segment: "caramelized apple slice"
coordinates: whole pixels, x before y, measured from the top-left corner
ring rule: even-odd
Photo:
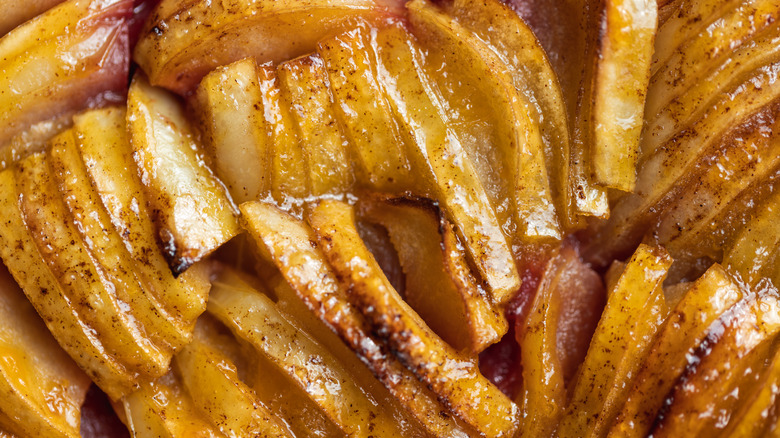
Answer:
[[[632,378],[640,367],[659,327],[667,314],[662,283],[672,262],[671,258],[663,248],[641,245],[624,267],[618,281],[609,289],[607,304],[591,341],[587,356],[580,369],[565,416],[557,430],[563,436],[597,437],[605,435],[610,423],[624,403]]]
[[[465,421],[480,432],[490,437],[510,436],[517,430],[519,419],[519,410],[513,403],[479,372],[477,364],[468,358],[463,357],[439,338],[401,298],[383,274],[377,263],[360,238],[355,223],[354,212],[348,204],[324,199],[312,212],[309,219],[324,253],[344,283],[343,287],[351,291],[350,301],[360,308],[378,334],[386,339],[392,348],[399,352],[399,358],[424,382],[439,396],[440,400]],[[473,399],[479,399],[482,403],[474,404]]]
[[[79,234],[95,261],[104,272],[107,279],[113,285],[117,299],[130,306],[126,313],[139,322],[142,332],[171,356],[173,349],[186,344],[191,336],[186,329],[179,326],[166,315],[164,307],[147,291],[143,289],[135,273],[131,270],[134,265],[127,252],[122,239],[115,231],[95,189],[91,184],[77,147],[74,132],[69,130],[55,138],[50,155],[50,163],[71,216],[78,225]]]
[[[151,86],[141,74],[136,74],[130,87],[128,98],[128,119],[135,159],[139,168],[166,257],[175,275],[181,274],[194,263],[206,256],[238,233],[237,212],[224,187],[199,156],[198,148],[182,108],[174,96],[163,90]]]
[[[13,169],[0,172],[0,208],[4,213],[0,226],[0,255],[36,310],[44,319],[48,328],[63,348],[110,397],[118,398],[131,390],[135,380],[132,374],[111,355],[92,329],[69,303],[65,291],[38,251],[37,245],[30,233],[20,210],[19,198]]]
[[[696,436],[700,433],[712,433],[716,423],[720,421],[717,412],[729,417],[734,406],[721,406],[738,384],[746,369],[752,366],[762,349],[769,348],[774,337],[780,330],[780,303],[776,289],[772,288],[748,295],[722,316],[711,327],[706,337],[693,353],[694,360],[687,365],[683,381],[678,382],[665,401],[652,434],[659,437]],[[711,385],[710,381],[717,381],[718,385]]]
[[[282,90],[289,96],[293,115],[296,120],[303,146],[306,164],[309,173],[310,195],[319,196],[329,194],[342,194],[350,187],[353,181],[352,169],[346,147],[347,143],[337,123],[332,105],[327,72],[321,57],[315,54],[281,64],[277,69]],[[301,166],[302,162],[294,165]]]
[[[732,416],[723,436],[738,438],[747,438],[761,436],[768,436],[767,429],[780,393],[780,352],[776,351],[766,371],[757,384],[757,390],[748,398],[742,395],[738,398],[743,407],[737,409]]]
[[[472,276],[466,261],[466,255],[451,225],[432,204],[421,199],[387,198],[388,199],[362,200],[358,203],[359,215],[370,222],[380,224],[387,230],[393,246],[397,252],[405,277],[404,299],[441,338],[458,350],[467,350],[478,353],[499,340],[508,329],[507,321],[501,311],[494,306],[492,300]]]
[[[45,12],[63,1],[64,0],[38,0],[34,1],[14,0],[6,0],[3,4],[5,13],[0,19],[0,36],[4,35],[19,25]]]
[[[411,180],[409,164],[397,126],[393,120],[389,105],[376,80],[376,72],[370,62],[369,51],[369,35],[370,29],[366,23],[360,23],[353,29],[334,38],[323,41],[318,45],[318,52],[323,59],[328,70],[330,86],[334,96],[336,112],[350,143],[353,154],[358,160],[359,166],[358,173],[362,180],[381,191],[396,192],[410,186]]]
[[[34,124],[64,115],[68,116],[85,107],[98,105],[106,101],[116,101],[125,94],[129,57],[127,20],[134,4],[131,0],[69,0],[10,32],[0,39],[0,96],[0,153],[7,165],[9,155],[25,155],[29,150],[8,151],[7,147],[12,138]],[[28,142],[15,145],[25,147]]]
[[[368,436],[375,434],[382,436],[402,436],[399,426],[393,417],[386,411],[378,409],[375,402],[357,385],[335,357],[290,322],[290,317],[282,313],[268,297],[239,280],[236,276],[220,275],[215,282],[209,301],[209,312],[234,332],[237,337],[249,343],[256,351],[275,363],[294,384],[305,390],[308,395],[345,434],[356,436]]]
[[[636,166],[639,154],[639,142],[644,120],[645,95],[650,78],[650,66],[657,20],[657,6],[655,0],[632,1],[622,0],[607,0],[605,4],[598,54],[599,58],[596,69],[594,91],[592,163],[596,181],[603,186],[629,192],[633,191],[636,183]]]
[[[492,130],[486,138],[495,137],[493,145],[482,135],[473,135],[466,127],[477,126],[481,123],[449,120],[450,127],[472,156],[495,158],[478,169],[485,187],[507,185],[502,181],[509,181],[508,187],[504,187],[496,193],[488,193],[496,211],[506,210],[507,198],[515,198],[508,211],[515,210],[520,228],[520,235],[527,239],[561,238],[561,234],[552,197],[546,162],[545,145],[541,134],[540,117],[527,99],[515,88],[509,67],[483,42],[450,17],[426,0],[416,0],[407,4],[411,23],[428,50],[429,63],[437,66],[443,63],[447,78],[455,87],[445,82],[438,87],[451,105],[455,102],[485,116]],[[438,75],[431,73],[428,77],[435,79]],[[506,166],[506,176],[500,171]],[[468,94],[478,94],[469,99]],[[488,173],[498,175],[489,178]],[[476,164],[481,160],[472,158]]]
[[[91,381],[64,352],[59,346],[4,266],[0,265],[0,349],[3,358],[0,362],[0,428],[21,436],[79,437],[80,409]]]
[[[197,265],[176,278],[173,277],[158,245],[148,205],[133,157],[133,153],[125,126],[126,114],[123,108],[109,108],[89,111],[74,117],[74,128],[80,153],[91,181],[97,191],[115,229],[124,241],[124,245],[133,261],[132,269],[141,280],[144,287],[164,308],[168,316],[179,320],[177,325],[187,328],[188,338],[196,319],[205,309],[209,284],[205,270]]]
[[[410,34],[402,27],[395,25],[377,31],[373,45],[378,48],[378,62],[379,81],[391,104],[395,117],[402,126],[402,132],[408,145],[408,153],[414,169],[427,179],[427,184],[436,192],[448,215],[456,226],[479,272],[488,285],[491,293],[497,303],[503,304],[517,292],[521,282],[510,248],[472,162],[466,154],[460,141],[447,126],[447,121],[442,118],[446,111],[431,88],[432,83],[424,71],[422,53]]]
[[[346,293],[337,283],[335,274],[328,265],[323,253],[310,243],[316,239],[311,229],[302,222],[270,205],[255,202],[241,205],[242,221],[244,226],[275,265],[305,305],[309,309],[344,341],[398,400],[407,408],[414,417],[434,435],[461,437],[466,435],[454,420],[452,415],[437,402],[434,396],[393,356],[374,337],[360,313],[348,300]]]
[[[665,398],[687,366],[687,354],[700,346],[713,322],[742,298],[743,292],[731,279],[720,265],[715,265],[693,284],[682,299],[672,311],[655,339],[645,360],[638,372],[627,398],[608,436],[613,437],[645,437],[650,430],[657,413],[662,406]]]
[[[149,76],[153,84],[162,86],[183,94],[195,87],[202,77],[219,65],[226,65],[246,57],[254,57],[259,63],[284,61],[313,51],[318,41],[328,34],[341,29],[349,18],[374,16],[386,10],[373,0],[296,0],[256,1],[240,0],[216,9],[209,0],[189,1],[185,8],[176,0],[164,0],[155,9],[143,30],[133,57]]]
[[[264,197],[270,190],[270,167],[267,162],[270,158],[271,140],[266,128],[257,64],[251,59],[244,59],[228,66],[220,67],[206,76],[199,85],[196,93],[195,104],[200,120],[200,128],[217,176],[223,181],[235,202],[240,203]]]

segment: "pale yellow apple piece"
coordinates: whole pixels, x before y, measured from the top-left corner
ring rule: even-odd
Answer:
[[[460,141],[448,127],[443,115],[446,111],[432,89],[432,81],[424,73],[422,53],[411,35],[401,26],[395,25],[379,30],[376,35],[375,47],[379,47],[378,68],[381,86],[388,97],[396,119],[401,125],[408,147],[408,153],[415,172],[424,172],[452,222],[456,225],[475,266],[488,285],[495,301],[500,304],[506,303],[518,290],[521,282],[512,253],[472,162],[466,154]]]
[[[335,115],[332,99],[329,88],[328,74],[323,61],[319,55],[314,54],[283,63],[277,69],[281,88],[289,97],[292,111],[301,139],[309,175],[309,191],[312,196],[343,194],[350,188],[354,180],[346,139],[343,135]],[[295,163],[299,167],[305,163]]]
[[[338,285],[335,274],[329,266],[321,250],[311,244],[316,238],[310,228],[301,221],[268,204],[255,202],[242,204],[242,223],[266,255],[278,268],[283,276],[308,309],[312,312],[344,341],[387,388],[432,435],[462,437],[468,436],[455,421],[452,415],[438,403],[433,394],[408,370],[374,337],[362,315],[348,300],[346,292]]]
[[[199,116],[201,131],[206,148],[213,164],[214,172],[226,186],[232,198],[237,204],[265,197],[270,191],[270,165],[272,142],[265,120],[264,109],[258,67],[253,59],[245,59],[226,66],[219,67],[204,77],[197,89],[195,96],[195,109]]]
[[[238,233],[237,210],[228,196],[225,188],[206,165],[200,155],[199,147],[180,104],[172,94],[150,85],[142,73],[134,75],[128,95],[128,125],[135,160],[138,165],[164,252],[174,274],[179,274],[229,240]]]
[[[518,430],[520,413],[516,405],[480,373],[477,364],[471,359],[460,354],[438,337],[403,300],[387,279],[359,236],[352,207],[340,201],[323,200],[312,210],[309,219],[321,248],[346,288],[350,291],[350,301],[362,311],[374,329],[388,342],[392,349],[399,352],[399,358],[424,382],[437,394],[440,400],[462,419],[481,433],[489,437],[511,436]],[[472,403],[477,398],[481,403]]]

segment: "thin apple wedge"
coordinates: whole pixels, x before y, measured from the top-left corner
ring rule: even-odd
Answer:
[[[195,108],[200,120],[200,126],[206,148],[214,166],[214,172],[223,181],[235,202],[239,204],[264,197],[270,192],[270,168],[269,163],[272,145],[265,121],[258,68],[253,59],[245,59],[229,65],[217,68],[202,80],[195,94]]]
[[[519,411],[516,405],[480,373],[477,364],[472,360],[461,355],[439,338],[401,298],[389,282],[359,236],[355,222],[354,210],[347,204],[338,201],[322,200],[311,212],[309,219],[323,251],[346,288],[350,291],[350,301],[361,310],[379,336],[385,339],[407,366],[438,395],[439,399],[464,421],[486,436],[493,437],[512,436],[519,426]],[[480,405],[470,402],[475,398],[481,400]]]
[[[448,124],[476,164],[480,157],[495,158],[482,166],[475,164],[484,187],[508,185],[502,181],[509,181],[508,187],[504,187],[496,193],[487,191],[501,223],[507,222],[499,211],[515,212],[521,238],[532,241],[542,239],[560,239],[561,233],[548,176],[547,160],[552,160],[552,153],[548,155],[541,131],[540,116],[529,100],[515,88],[510,67],[486,44],[456,21],[427,0],[415,0],[407,4],[412,29],[427,50],[427,62],[435,66],[443,65],[447,74],[440,76],[431,71],[428,75],[432,80],[442,76],[458,86],[451,86],[447,83],[438,84],[439,91],[452,106],[457,102],[465,108],[459,124],[447,119]],[[484,136],[470,132],[469,127],[482,125],[474,122],[464,122],[469,107],[486,117],[491,130],[487,138],[495,136],[493,145]],[[504,205],[508,197],[513,200],[508,209]],[[468,94],[477,94],[469,99]],[[498,150],[497,154],[489,149]]]
[[[30,152],[25,150],[8,151],[11,139],[34,124],[65,115],[69,116],[85,107],[98,105],[106,101],[118,102],[125,93],[129,61],[129,47],[127,22],[134,3],[130,0],[69,0],[15,29],[0,39],[0,105],[0,153],[4,158],[9,155],[24,155]],[[31,146],[23,141],[14,147]]]
[[[592,165],[596,183],[606,187],[632,193],[636,183],[636,166],[640,151],[639,143],[644,121],[646,91],[650,78],[650,67],[657,24],[657,6],[655,0],[632,1],[620,0],[606,0],[602,18],[594,89]]]
[[[0,265],[0,350],[3,359],[0,363],[0,428],[21,436],[38,436],[74,438],[80,436],[79,425],[81,414],[80,410],[90,383],[88,376],[84,374],[59,346],[4,266]],[[53,397],[57,398],[56,406],[49,402]]]
[[[238,233],[237,211],[227,194],[225,188],[206,165],[200,156],[199,149],[180,104],[173,95],[161,89],[151,86],[142,74],[136,74],[128,91],[128,126],[134,151],[134,156],[139,168],[165,255],[175,276],[179,274],[229,240]]]
[[[306,167],[308,168],[310,195],[315,196],[343,194],[350,188],[354,180],[347,144],[336,119],[329,87],[328,74],[323,61],[319,55],[314,54],[283,63],[277,68],[280,85],[284,93],[289,97],[293,116],[297,124],[304,151]],[[296,163],[297,167],[303,163]]]
[[[318,45],[318,52],[325,62],[328,71],[330,87],[335,101],[335,108],[351,147],[352,154],[359,161],[358,177],[380,191],[396,192],[409,187],[411,182],[410,167],[398,129],[393,119],[389,105],[379,87],[369,54],[370,28],[367,23],[360,23],[355,28],[336,37],[322,41]]]
[[[123,394],[131,391],[134,381],[133,375],[111,355],[107,353],[105,347],[79,313],[70,306],[63,288],[38,251],[37,245],[30,233],[21,212],[13,168],[0,172],[0,206],[4,214],[0,226],[0,256],[37,311],[43,318],[47,326],[62,347],[93,380],[107,393],[117,399]]]
[[[692,284],[680,302],[674,308],[653,342],[644,362],[637,373],[627,398],[607,436],[612,437],[645,437],[650,430],[666,395],[672,389],[687,365],[686,355],[700,346],[710,327],[719,317],[743,297],[743,292],[720,265],[714,265],[700,278]]]
[[[330,33],[339,31],[350,18],[375,16],[389,12],[379,3],[372,0],[292,0],[256,1],[240,0],[216,8],[207,0],[187,2],[185,8],[177,0],[164,0],[157,7],[143,29],[133,57],[150,76],[151,82],[183,94],[194,88],[203,76],[218,66],[226,65],[247,57],[254,57],[260,64],[271,61],[277,63],[306,54],[314,50],[318,41]]]
[[[209,285],[207,276],[203,267],[196,265],[184,273],[174,278],[158,244],[146,197],[133,157],[133,153],[126,127],[126,111],[122,108],[111,107],[105,109],[88,111],[74,117],[74,128],[79,150],[87,172],[117,233],[121,236],[133,262],[132,269],[139,277],[145,289],[163,306],[168,317],[178,320],[176,324],[191,331],[196,319],[205,309]]]
[[[379,408],[376,404],[352,379],[335,357],[292,323],[289,316],[280,311],[269,298],[235,276],[227,274],[217,276],[209,301],[209,312],[229,328],[240,339],[250,344],[256,352],[271,360],[292,383],[300,387],[346,435],[367,437],[376,434],[380,436],[402,436],[400,426],[388,412]]]
[[[310,244],[317,239],[310,228],[301,221],[268,204],[255,202],[242,204],[242,223],[266,255],[277,267],[304,305],[341,338],[348,345],[387,388],[431,434],[462,437],[467,435],[435,398],[373,335],[362,315],[348,300],[347,294],[338,284],[334,273],[320,250]]]
[[[608,428],[625,401],[632,381],[642,363],[659,327],[667,315],[662,283],[673,261],[664,248],[641,245],[624,267],[621,274],[608,293],[607,304],[591,341],[587,356],[579,371],[566,414],[558,428],[558,432],[563,436],[598,437],[605,436]]]
[[[3,4],[5,13],[0,20],[0,37],[4,35],[16,27],[37,16],[45,12],[58,4],[63,2],[63,0],[38,0],[30,2],[23,0],[6,0]]]
[[[743,405],[734,412],[727,427],[723,432],[723,436],[738,438],[747,438],[759,436],[768,436],[768,427],[780,393],[780,352],[776,352],[771,358],[768,368],[758,383],[755,393],[739,399]]]
[[[519,289],[521,281],[513,256],[498,220],[472,162],[466,154],[460,141],[448,127],[442,115],[446,112],[431,88],[431,79],[427,77],[422,66],[424,60],[419,47],[410,34],[400,25],[393,25],[377,31],[371,44],[378,49],[377,64],[380,84],[389,99],[395,118],[399,123],[406,142],[413,171],[420,172],[428,179],[428,184],[436,193],[450,219],[456,226],[479,273],[486,282],[495,301],[501,304],[506,303]]]

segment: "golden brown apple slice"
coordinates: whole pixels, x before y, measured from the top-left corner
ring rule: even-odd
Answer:
[[[755,393],[746,397],[741,395],[738,399],[742,402],[742,407],[736,410],[732,416],[727,428],[723,432],[723,436],[738,438],[747,438],[761,436],[768,436],[767,428],[775,410],[776,402],[780,393],[780,352],[775,352],[766,371],[759,381]]]
[[[0,39],[0,98],[0,151],[5,157],[9,151],[5,150],[12,138],[32,125],[64,114],[69,115],[88,106],[95,106],[107,101],[117,101],[125,94],[129,57],[127,20],[134,2],[127,0],[70,0],[17,28]],[[18,150],[16,154],[27,154],[26,150]],[[23,143],[15,146],[29,146]]]
[[[246,283],[242,283],[236,276],[218,275],[210,295],[209,312],[234,332],[237,337],[249,343],[255,350],[276,364],[291,382],[305,390],[308,395],[345,434],[353,436],[401,436],[401,431],[395,419],[386,411],[380,409],[374,400],[358,387],[344,368],[325,348],[290,322],[290,317],[282,313],[269,298]]]
[[[755,354],[768,347],[780,329],[780,303],[776,289],[772,288],[747,295],[744,299],[723,315],[712,325],[706,337],[692,355],[695,359],[688,363],[682,381],[678,382],[665,401],[651,434],[658,437],[696,436],[700,433],[710,434],[720,420],[716,413],[730,417],[732,407],[722,405],[738,384],[746,368],[753,366]]]
[[[334,97],[336,113],[349,140],[352,153],[359,161],[358,175],[362,180],[381,191],[397,192],[410,187],[411,180],[409,164],[397,126],[393,120],[389,105],[381,91],[376,79],[377,74],[370,62],[369,51],[369,34],[371,30],[367,23],[359,23],[355,28],[334,38],[323,41],[318,45],[318,52],[324,60],[328,71],[330,87]]]
[[[641,245],[622,269],[622,273],[609,291],[607,304],[591,341],[587,356],[580,369],[565,416],[557,430],[562,436],[598,437],[605,435],[611,422],[624,403],[633,377],[639,369],[659,327],[667,314],[662,283],[673,260],[663,248]]]
[[[197,317],[205,310],[207,293],[210,286],[204,268],[197,265],[174,279],[158,245],[154,227],[136,165],[126,129],[126,113],[124,108],[113,108],[89,111],[74,117],[74,128],[80,153],[91,181],[97,191],[115,229],[124,241],[124,245],[133,261],[132,269],[140,278],[144,286],[165,309],[168,316],[178,319],[178,324],[191,332]]]
[[[650,66],[657,23],[657,6],[655,0],[632,1],[622,0],[607,0],[602,18],[594,88],[592,164],[596,182],[603,186],[629,192],[633,191],[636,183],[636,166],[639,154],[639,142],[644,120],[645,96],[650,77]]]
[[[322,200],[312,212],[309,219],[324,253],[350,293],[350,301],[360,309],[380,336],[385,339],[409,368],[438,395],[440,400],[472,427],[489,437],[510,436],[517,430],[519,419],[519,409],[505,395],[482,375],[474,361],[459,354],[451,347],[440,339],[401,298],[389,282],[359,236],[352,207],[339,201]],[[473,404],[474,399],[482,400],[480,404]]]
[[[2,359],[0,363],[0,428],[21,436],[80,437],[79,426],[81,415],[80,409],[91,381],[64,352],[59,346],[4,266],[0,265],[0,348]]]
[[[44,318],[47,326],[63,348],[110,397],[118,398],[131,390],[134,380],[132,374],[111,355],[106,352],[106,348],[91,328],[67,301],[65,292],[57,279],[42,258],[23,218],[19,203],[19,198],[13,169],[0,172],[0,206],[4,214],[0,226],[0,254],[8,268],[40,315]]]
[[[5,14],[0,19],[0,36],[4,35],[19,25],[45,12],[63,1],[64,0],[37,0],[33,1],[15,0],[4,0],[3,5]]]
[[[692,351],[700,345],[713,322],[742,298],[743,293],[720,265],[714,265],[690,287],[682,299],[672,311],[653,342],[652,346],[636,376],[627,398],[608,436],[613,437],[644,437],[649,432],[658,411],[662,406],[665,397],[673,387],[687,364],[687,353]]]
[[[442,203],[448,215],[456,226],[473,261],[483,279],[487,282],[494,300],[498,303],[504,303],[516,293],[521,282],[510,248],[472,162],[466,154],[460,141],[447,126],[447,120],[442,118],[446,111],[432,89],[432,83],[424,71],[422,53],[411,35],[402,26],[394,25],[378,31],[372,44],[378,49],[378,62],[379,81],[390,102],[396,119],[401,126],[408,148],[408,152],[414,170],[421,173]]]
[[[466,435],[450,413],[439,404],[431,393],[374,337],[361,314],[348,300],[345,291],[339,287],[334,274],[321,251],[310,243],[316,239],[311,229],[300,220],[282,212],[273,206],[257,202],[242,204],[242,223],[266,255],[278,268],[283,276],[306,306],[311,311],[344,341],[398,400],[407,408],[412,415],[434,435],[454,436],[461,437]]]
[[[352,168],[347,149],[347,141],[343,136],[335,116],[329,89],[328,73],[321,57],[315,54],[283,63],[277,69],[281,88],[289,97],[293,116],[297,124],[305,155],[305,164],[308,169],[310,193],[313,197],[329,194],[344,194],[353,182]],[[304,164],[296,163],[296,167]]]
[[[377,223],[386,228],[405,275],[404,300],[419,314],[430,328],[456,349],[478,353],[497,341],[506,333],[508,326],[503,313],[495,306],[485,290],[475,280],[469,270],[465,252],[454,231],[453,227],[433,204],[423,199],[400,198],[363,199],[358,204],[358,213],[360,217],[373,223]]]
[[[485,117],[490,128],[487,133],[472,133],[469,127],[482,125],[474,121],[464,122],[470,115],[464,111],[458,119],[448,120],[450,127],[468,152],[485,187],[500,186],[500,191],[486,190],[501,222],[507,221],[499,211],[506,210],[510,215],[514,209],[520,228],[519,235],[530,240],[550,238],[560,239],[561,234],[547,172],[547,151],[541,134],[540,117],[535,107],[515,88],[509,66],[481,40],[427,0],[416,0],[406,4],[413,29],[428,51],[428,63],[435,66],[443,65],[446,76],[431,71],[428,76],[438,82],[446,77],[447,82],[438,84],[438,89],[452,106],[469,108]],[[480,166],[480,157],[493,158]],[[507,198],[514,198],[514,203],[506,207]]]
[[[281,0],[256,2],[247,0],[241,0],[215,8],[210,1],[189,1],[184,5],[174,0],[165,0],[158,5],[147,22],[135,51],[134,58],[150,76],[151,82],[183,94],[194,88],[202,77],[219,65],[225,65],[247,57],[254,57],[259,63],[272,62],[278,63],[313,51],[317,42],[330,33],[340,30],[350,18],[375,16],[387,12],[381,3],[371,0]]]
[[[236,204],[259,199],[270,192],[270,168],[269,163],[272,146],[264,118],[264,110],[261,96],[262,92],[256,63],[251,59],[245,59],[230,65],[218,68],[206,76],[201,82],[195,94],[195,107],[200,119],[200,127],[206,147],[214,165],[214,171],[227,188]]]
[[[134,78],[128,94],[128,126],[134,151],[134,156],[139,168],[166,257],[175,275],[181,274],[194,263],[206,256],[238,233],[237,212],[223,185],[212,173],[200,156],[199,149],[180,104],[173,95],[161,89],[151,86],[140,72]]]
[[[164,306],[142,286],[133,269],[134,265],[125,247],[122,239],[115,231],[96,191],[90,181],[76,145],[75,132],[71,129],[57,136],[53,142],[50,157],[51,168],[57,180],[66,205],[87,248],[92,254],[97,265],[103,270],[108,281],[113,284],[115,293],[118,300],[130,306],[126,313],[138,321],[144,334],[171,356],[174,349],[186,344],[191,336],[185,328],[181,327],[167,315]]]

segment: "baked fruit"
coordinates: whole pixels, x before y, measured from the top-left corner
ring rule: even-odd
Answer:
[[[224,0],[67,0],[18,5],[0,24],[0,254],[0,436],[245,437],[249,436],[462,437],[767,436],[778,433],[780,370],[780,258],[777,176],[780,169],[777,72],[780,5],[776,1],[514,0]]]

